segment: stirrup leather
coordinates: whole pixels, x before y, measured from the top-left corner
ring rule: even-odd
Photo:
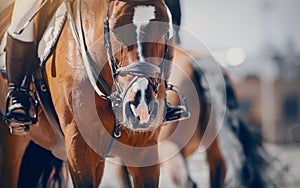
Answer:
[[[166,112],[165,116],[164,123],[167,123],[171,121],[178,121],[182,120],[187,119],[190,117],[190,112],[188,108],[187,101],[185,96],[180,94],[178,90],[174,85],[168,84],[166,89],[174,92],[178,95],[183,105],[176,106],[172,106],[168,101],[164,102],[166,103]]]
[[[8,125],[12,134],[18,135],[22,135],[26,134],[29,130],[29,126],[36,123],[37,122],[37,118],[38,104],[36,95],[27,89],[23,88],[16,87],[9,91],[7,96],[6,99],[6,112],[4,116],[4,120]],[[33,113],[34,114],[30,113],[30,110],[33,105],[33,109],[34,107]]]

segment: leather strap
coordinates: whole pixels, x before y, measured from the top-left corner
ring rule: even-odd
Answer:
[[[76,42],[78,48],[82,56],[84,65],[90,82],[92,86],[96,92],[101,98],[105,99],[109,99],[109,94],[111,93],[110,89],[104,79],[98,74],[93,70],[93,65],[95,64],[86,48],[85,38],[84,38],[82,25],[81,12],[81,2],[82,1],[78,0],[76,2],[76,22],[75,24],[73,13],[71,7],[71,3],[68,1],[63,2],[66,3],[67,7],[67,13],[70,23],[71,30],[74,38]],[[100,84],[103,90],[104,88],[104,93],[100,90],[97,84]]]

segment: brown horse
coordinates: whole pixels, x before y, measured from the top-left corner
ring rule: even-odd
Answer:
[[[54,51],[45,66],[45,75],[64,138],[66,151],[66,156],[73,181],[75,187],[98,187],[103,173],[104,163],[103,158],[110,156],[119,156],[127,166],[136,187],[157,187],[159,176],[158,151],[157,146],[160,127],[165,117],[165,80],[168,76],[168,65],[172,57],[172,49],[167,45],[172,36],[172,30],[170,26],[171,19],[166,6],[162,0],[146,1],[102,1],[90,0],[77,3],[72,7],[67,4],[67,9],[79,10],[75,18],[81,23],[76,25],[80,40],[75,40],[71,34],[75,32],[69,26],[74,26],[72,21],[67,21]],[[49,125],[44,113],[40,111],[37,125],[32,126],[29,136],[11,137],[12,141],[8,140],[3,141],[4,146],[10,144],[15,146],[4,152],[3,159],[8,160],[7,164],[14,166],[13,171],[9,168],[3,168],[11,173],[2,172],[9,175],[8,184],[15,186],[17,181],[12,182],[13,178],[17,179],[18,170],[26,147],[30,139],[49,150],[55,150],[58,138]],[[47,22],[46,18],[51,14],[51,10],[59,5],[60,1],[52,2],[48,1],[39,13],[37,23],[36,41],[40,40]],[[1,112],[4,113],[5,95],[7,88],[5,79],[1,76]],[[80,53],[75,43],[80,43],[85,50]],[[63,159],[62,151],[53,151],[57,155]],[[89,65],[85,64],[85,57],[92,61]],[[104,36],[105,29],[111,33]],[[106,27],[104,28],[104,21],[107,17]],[[7,24],[0,29],[7,29]],[[10,157],[10,153],[18,158]],[[71,10],[67,13],[71,17]],[[88,73],[97,72],[93,75]]]
[[[145,130],[145,123],[138,132],[134,122],[137,118],[128,117],[129,125],[121,127],[122,135],[117,142],[111,144],[111,135],[113,131],[114,116],[108,102],[94,96],[95,92],[89,86],[86,74],[83,70],[81,59],[75,48],[75,43],[71,37],[70,30],[67,26],[63,31],[55,52],[50,58],[51,64],[46,64],[46,72],[48,83],[65,137],[68,159],[73,180],[75,186],[97,186],[101,180],[104,162],[98,159],[106,157],[108,153],[113,156],[121,156],[124,164],[131,167],[125,168],[133,177],[135,186],[157,186],[159,170],[157,160],[157,147],[145,149],[145,146],[157,146],[159,129],[153,126],[150,131]],[[226,170],[223,158],[218,144],[218,140],[214,139],[218,131],[217,120],[209,121],[215,112],[210,104],[203,85],[199,65],[188,64],[194,60],[195,54],[190,54],[180,50],[175,51],[175,62],[170,81],[178,86],[179,90],[183,92],[190,102],[191,118],[181,122],[177,125],[164,127],[160,138],[161,144],[159,145],[163,151],[171,150],[173,144],[177,149],[162,154],[162,161],[166,161],[179,152],[185,158],[191,155],[201,144],[206,148],[210,169],[211,187],[222,187]],[[5,127],[1,143],[5,143],[0,162],[11,166],[1,166],[1,177],[5,186],[16,185],[20,163],[26,147],[31,139],[45,148],[54,150],[55,136],[41,110],[38,124],[32,127],[29,136],[16,137],[9,135]],[[133,25],[115,30],[112,40],[113,47],[120,46],[116,51],[115,57],[118,67],[122,67],[132,63],[135,58],[146,58],[150,55],[162,59],[164,48],[164,41],[155,46],[161,34],[168,30],[165,24],[155,28],[155,33],[143,35],[152,37],[142,40],[153,41],[142,48],[142,54],[139,45],[131,45],[136,37],[123,34],[136,33],[139,23]],[[87,21],[83,26],[87,40],[87,47],[95,61],[100,64],[107,61],[103,41],[99,40],[103,27],[101,20],[106,17],[106,13],[98,13],[99,7],[104,10],[109,5],[105,2],[98,2],[94,5],[92,1],[83,5],[83,20]],[[134,23],[133,7],[137,6],[158,8],[162,5],[160,1],[150,3],[131,1],[115,1],[110,4],[111,20],[116,25],[111,25],[112,28]],[[110,86],[113,82],[109,66],[105,63],[101,73]],[[132,113],[141,117],[140,121],[145,121],[148,115],[137,109],[135,105],[132,109]],[[4,100],[6,88],[6,81],[1,77],[1,104],[4,104]],[[168,92],[168,99],[174,105],[181,103],[178,97],[172,92]],[[126,88],[132,77],[125,75],[125,79],[119,79],[121,88]],[[141,94],[135,94],[136,88],[126,99],[134,105],[134,97]],[[164,91],[155,94],[155,87],[150,89],[149,95],[163,95]],[[181,185],[189,185],[184,182],[180,182],[175,175],[173,179]],[[94,110],[89,107],[96,106],[97,115],[91,114]],[[150,11],[150,18],[153,8],[139,9],[145,11]],[[157,83],[158,79],[152,79],[147,82]],[[150,63],[158,65],[160,63],[154,60]],[[102,121],[102,127],[94,123]],[[125,109],[129,106],[124,104],[125,112],[130,112]],[[141,79],[139,83],[143,83],[148,81]],[[255,155],[255,151],[251,151],[250,156]],[[49,137],[41,137],[41,133],[46,135]],[[210,139],[202,139],[207,135]],[[117,121],[125,122],[122,118]],[[163,17],[169,17],[166,15],[159,15]],[[42,18],[41,23],[46,23]],[[143,84],[131,84],[136,86]],[[191,182],[191,178],[185,179]],[[136,146],[134,148],[125,146]],[[137,146],[143,150],[136,149]]]
[[[171,159],[164,163],[168,172],[173,179],[173,183],[179,187],[186,187],[195,186],[188,172],[186,159],[192,154],[201,143],[202,148],[199,151],[206,151],[207,158],[210,172],[210,183],[212,187],[220,187],[224,179],[224,159],[226,166],[226,185],[230,187],[266,187],[273,186],[275,183],[272,173],[275,174],[279,171],[271,161],[274,161],[274,157],[268,153],[261,143],[261,135],[253,131],[244,123],[239,114],[238,98],[235,85],[231,78],[229,73],[224,69],[219,67],[212,57],[208,57],[206,47],[197,46],[201,48],[202,53],[190,52],[177,48],[173,61],[173,69],[178,66],[180,71],[171,71],[172,75],[170,81],[178,85],[180,91],[190,93],[196,87],[197,95],[187,95],[188,101],[195,105],[197,102],[197,97],[200,102],[200,114],[190,103],[191,115],[191,119],[182,122],[178,125],[183,127],[179,133],[170,136],[174,131],[175,127],[164,127],[161,136],[162,139],[169,138],[169,151],[171,147],[176,151],[180,151]],[[170,9],[173,19],[174,29],[176,32],[177,41],[180,42],[178,33],[180,26],[181,15],[180,0],[165,0]],[[223,116],[223,122],[213,121],[213,124],[207,124],[207,116],[216,114],[218,119]],[[195,129],[197,130],[191,139],[187,142],[182,137],[192,133],[187,130]],[[217,108],[210,109],[213,106],[211,102],[214,97],[218,104]],[[169,100],[178,103],[178,97],[177,99],[168,94]],[[183,29],[181,34],[185,36],[192,34]],[[213,137],[215,136],[217,130],[218,136],[216,140],[209,139],[205,136]],[[193,84],[188,85],[184,80],[188,80],[193,79]],[[191,123],[198,124],[197,128],[191,127]],[[199,113],[199,120],[197,123],[197,117]],[[226,109],[226,112],[222,112],[222,109]],[[219,79],[209,78],[210,77],[215,77]],[[189,75],[184,78],[184,74]],[[195,121],[191,120],[194,116]],[[207,148],[208,144],[211,147]],[[206,87],[209,85],[213,87]]]

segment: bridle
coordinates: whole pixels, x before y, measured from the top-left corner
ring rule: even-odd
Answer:
[[[157,93],[158,88],[162,81],[163,80],[164,70],[166,66],[167,61],[170,61],[169,51],[168,48],[168,44],[165,44],[164,55],[164,57],[162,61],[159,66],[153,65],[152,63],[139,61],[133,63],[126,66],[120,67],[118,68],[114,57],[112,51],[110,39],[110,32],[108,19],[106,17],[105,22],[104,29],[105,31],[104,42],[106,49],[107,55],[111,70],[112,77],[117,88],[117,89],[121,90],[120,86],[117,80],[117,76],[122,76],[131,75],[135,77],[144,77],[148,79],[150,84],[155,92]],[[149,78],[154,78],[156,82],[154,82]],[[127,91],[127,88],[122,90]],[[128,85],[131,87],[132,83]],[[168,38],[167,35],[166,38]]]
[[[155,93],[155,99],[159,98],[158,97],[158,89],[163,82],[163,78],[167,70],[168,72],[170,58],[168,45],[170,40],[168,32],[165,37],[164,56],[159,66],[153,64],[149,62],[144,62],[138,61],[123,67],[118,67],[112,51],[111,36],[111,30],[109,26],[109,17],[110,19],[109,7],[108,9],[106,18],[104,21],[104,43],[106,50],[107,56],[109,63],[114,84],[115,87],[108,98],[110,99],[111,105],[115,113],[115,115],[122,118],[122,108],[125,96],[132,85],[140,78],[145,78],[149,81],[150,85]],[[125,88],[121,87],[118,81],[117,76],[125,76],[128,75],[135,76]],[[117,123],[123,123],[122,121]]]
[[[158,89],[163,81],[162,77],[166,77],[164,81],[166,86],[165,89],[177,93],[183,103],[183,106],[179,106],[173,107],[165,100],[166,109],[164,115],[164,122],[175,121],[188,118],[190,114],[189,110],[188,110],[186,98],[182,95],[180,93],[176,87],[170,84],[167,84],[167,76],[169,72],[169,65],[170,57],[168,45],[170,40],[169,35],[171,36],[171,34],[167,33],[165,40],[164,56],[162,61],[159,66],[153,65],[152,63],[140,62],[136,62],[124,67],[118,68],[113,55],[111,42],[110,39],[110,33],[109,20],[110,16],[109,11],[109,7],[108,5],[107,15],[104,21],[104,42],[106,49],[107,56],[111,70],[112,77],[115,87],[112,92],[107,83],[93,68],[95,64],[87,50],[82,24],[80,5],[81,0],[78,0],[76,8],[76,23],[71,9],[70,2],[66,0],[67,10],[67,14],[69,18],[71,30],[78,48],[82,56],[87,75],[90,82],[96,93],[103,99],[109,101],[114,112],[115,119],[113,137],[117,138],[121,136],[120,129],[121,122],[118,122],[117,117],[123,117],[122,109],[124,98],[130,87],[141,77],[147,79],[154,91],[157,99]],[[131,75],[135,77],[132,80],[125,88],[121,88],[116,76],[123,76],[125,75]],[[106,92],[104,93],[99,89],[98,84]],[[109,3],[112,0],[108,0]],[[155,82],[152,81],[153,78]]]
[[[150,84],[153,88],[156,93],[158,91],[157,90],[163,79],[162,78],[165,73],[165,69],[169,67],[166,64],[170,62],[169,50],[168,45],[170,40],[169,38],[169,34],[166,34],[165,39],[164,56],[159,66],[153,64],[149,62],[146,62],[138,61],[126,66],[118,68],[112,51],[112,46],[110,38],[110,33],[111,31],[109,25],[109,12],[104,22],[104,44],[106,48],[107,55],[111,70],[112,77],[117,87],[119,87],[119,84],[116,78],[117,76],[121,76],[130,75],[137,77],[144,77],[148,79]],[[154,78],[156,79],[155,83],[150,79],[148,78]],[[121,88],[116,88],[119,89]]]
[[[164,53],[163,58],[159,66],[153,64],[148,62],[144,62],[138,61],[129,65],[122,67],[118,68],[114,56],[113,56],[110,32],[109,22],[110,14],[109,7],[108,5],[107,15],[104,21],[104,43],[106,48],[107,56],[111,70],[113,81],[116,87],[109,97],[113,111],[114,111],[115,119],[116,121],[119,116],[123,120],[123,116],[122,109],[125,96],[131,86],[140,78],[146,78],[149,82],[155,93],[155,98],[152,100],[157,100],[158,96],[158,89],[163,81],[165,82],[165,90],[171,91],[176,93],[179,97],[183,105],[173,106],[165,99],[164,103],[165,105],[165,110],[163,116],[164,118],[163,123],[172,121],[176,121],[189,118],[190,114],[187,104],[186,97],[180,94],[176,86],[167,83],[168,76],[169,72],[170,57],[169,48],[169,43],[173,36],[169,30],[165,36]],[[117,76],[123,76],[128,75],[135,76],[131,81],[125,88],[121,88],[119,82],[118,84]],[[120,137],[120,125],[124,122],[115,122],[114,132],[113,137]],[[155,82],[151,81],[154,77]]]

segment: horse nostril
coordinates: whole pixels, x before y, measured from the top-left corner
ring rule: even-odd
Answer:
[[[149,121],[150,117],[148,106],[143,102],[141,103],[136,107],[133,106],[135,105],[132,105],[130,106],[133,113],[135,117],[139,120],[141,124],[146,123]]]
[[[141,91],[140,90],[136,92],[132,102],[130,103],[133,104],[136,108],[138,106],[141,100]]]
[[[153,92],[154,90],[149,86],[145,92],[146,93],[145,98],[147,105],[149,105],[152,100],[154,95],[153,96]]]

